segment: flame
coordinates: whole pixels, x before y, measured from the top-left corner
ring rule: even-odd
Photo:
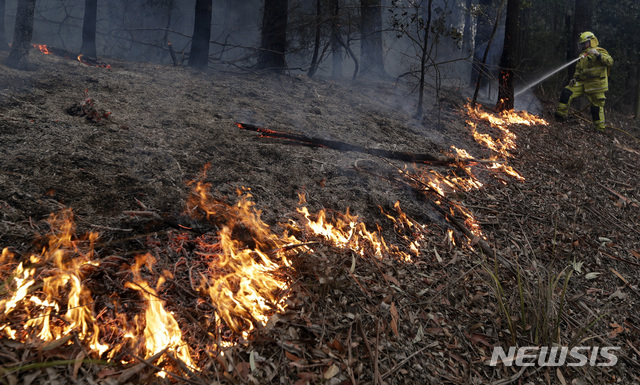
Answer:
[[[95,322],[90,305],[93,301],[90,291],[82,285],[82,268],[90,262],[93,256],[92,245],[97,237],[97,233],[90,233],[87,239],[90,244],[89,252],[83,252],[78,246],[78,241],[73,240],[75,233],[75,227],[70,210],[66,210],[57,216],[51,216],[50,221],[52,232],[48,244],[40,254],[30,256],[31,265],[52,265],[47,271],[48,276],[43,278],[42,293],[30,296],[27,302],[26,300],[30,288],[34,283],[35,267],[24,268],[24,262],[20,263],[14,271],[15,292],[9,301],[0,301],[0,309],[3,313],[0,317],[1,328],[17,337],[17,332],[9,332],[7,318],[19,305],[26,310],[30,317],[24,324],[24,328],[20,333],[24,340],[31,334],[28,330],[33,330],[37,337],[45,342],[59,339],[73,332],[82,340],[87,340],[90,349],[100,355],[110,348],[99,341],[99,328]],[[66,323],[53,322],[51,318],[53,312],[57,313],[66,307],[66,312],[62,318]],[[13,258],[8,252],[3,251],[3,260],[9,260]]]
[[[512,153],[517,147],[516,142],[518,137],[508,127],[515,124],[526,125],[549,125],[546,121],[526,112],[504,111],[498,114],[493,114],[483,111],[478,107],[472,107],[469,103],[466,108],[469,119],[466,123],[475,141],[495,153],[491,158],[487,168],[493,172],[503,173],[521,181],[526,180],[515,169],[507,164],[507,160],[513,157]],[[449,170],[446,175],[431,169],[415,167],[416,172],[399,171],[419,188],[427,187],[435,192],[441,197],[447,197],[448,205],[456,211],[451,210],[451,215],[456,216],[457,211],[464,219],[465,225],[473,235],[486,239],[475,217],[466,209],[450,197],[458,193],[480,189],[484,186],[472,169],[474,158],[466,150],[451,146],[451,154],[457,161],[457,169],[462,170],[463,175],[456,174],[457,171]],[[488,123],[488,128],[483,125],[482,129],[490,132],[481,132],[480,121]],[[439,205],[444,203],[438,199],[435,203]],[[455,244],[452,234],[448,238]]]
[[[53,54],[48,48],[45,44],[32,44],[34,48],[36,48],[45,54],[51,55]]]
[[[366,227],[364,223],[360,221],[358,217],[349,213],[349,208],[344,214],[336,213],[333,223],[327,219],[326,210],[319,211],[314,220],[306,207],[297,208],[298,213],[302,214],[306,221],[304,226],[315,235],[324,239],[339,248],[349,249],[363,256],[370,254],[379,259],[381,259],[389,253],[389,248],[381,235],[379,231],[369,231]]]
[[[468,126],[476,142],[483,145],[499,155],[500,158],[492,158],[501,161],[492,164],[490,169],[503,172],[521,181],[526,180],[516,170],[504,163],[506,159],[512,157],[511,151],[516,150],[516,136],[508,127],[515,124],[531,126],[532,125],[548,125],[548,123],[543,119],[524,111],[517,112],[513,110],[503,111],[496,115],[480,110],[480,106],[472,107],[469,103],[466,107],[469,118],[488,122],[490,127],[498,130],[501,135],[500,138],[494,139],[491,135],[479,132],[477,123],[471,120],[467,121]]]
[[[411,262],[412,258],[411,255],[419,256],[422,249],[426,248],[426,235],[430,233],[430,232],[427,226],[419,223],[408,217],[406,213],[401,209],[399,200],[395,202],[394,207],[397,213],[397,216],[393,216],[382,211],[384,215],[394,223],[394,228],[396,233],[406,244],[410,254],[402,251],[395,245],[390,245],[389,247],[392,253],[398,256],[405,262]]]
[[[146,303],[145,318],[145,327],[143,333],[146,351],[146,359],[166,349],[174,353],[178,359],[182,360],[189,368],[193,369],[197,368],[190,355],[188,345],[183,341],[181,329],[172,314],[168,313],[165,309],[156,291],[150,287],[148,283],[141,278],[141,269],[145,264],[150,270],[156,261],[154,257],[149,254],[137,256],[133,270],[134,277],[133,282],[129,282],[125,283],[125,287],[139,291]],[[161,277],[158,281],[156,290],[159,290],[165,280]],[[167,376],[164,372],[160,372],[161,377]]]
[[[198,240],[199,253],[206,257],[209,267],[208,276],[203,278],[202,286],[209,295],[221,318],[227,326],[245,338],[257,325],[264,326],[270,316],[278,311],[284,311],[284,293],[288,290],[289,286],[285,279],[276,274],[282,267],[291,265],[284,250],[288,246],[300,243],[296,238],[285,234],[279,236],[273,233],[267,224],[260,219],[261,211],[255,209],[249,192],[238,191],[239,199],[235,205],[228,205],[212,197],[210,193],[210,185],[202,182],[194,182],[195,185],[188,206],[190,212],[195,214],[199,209],[206,214],[207,219],[225,223],[216,238],[202,237]]]

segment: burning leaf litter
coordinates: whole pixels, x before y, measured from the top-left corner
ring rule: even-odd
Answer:
[[[135,356],[152,357],[167,350],[191,370],[197,370],[199,366],[192,354],[200,347],[190,347],[183,335],[178,321],[167,309],[160,293],[167,280],[174,282],[174,275],[167,271],[161,275],[154,273],[155,257],[148,253],[137,256],[126,281],[111,300],[112,305],[99,312],[94,297],[86,282],[101,264],[94,247],[99,236],[96,232],[77,238],[71,210],[66,210],[50,218],[51,232],[42,251],[19,262],[6,247],[2,255],[7,293],[0,303],[0,330],[8,338],[37,346],[65,339],[63,344],[73,344],[66,336],[75,335],[96,358],[118,359],[124,363],[131,362]],[[329,221],[324,210],[313,216],[304,205],[296,210],[304,219],[302,227],[293,221],[287,228],[306,239],[300,240],[286,232],[277,236],[260,218],[261,212],[255,209],[249,191],[239,192],[237,204],[229,205],[213,198],[210,193],[211,186],[201,181],[194,181],[187,211],[196,217],[200,215],[221,227],[216,236],[207,233],[197,237],[181,234],[183,244],[174,248],[173,252],[184,251],[185,243],[191,245],[198,260],[189,271],[189,285],[197,291],[198,302],[206,301],[202,294],[207,294],[214,312],[208,322],[209,341],[203,349],[216,352],[235,341],[247,341],[256,328],[263,328],[274,314],[286,312],[286,300],[295,274],[291,269],[297,254],[286,251],[290,245],[304,244],[296,253],[312,251],[304,242],[310,237],[326,242],[334,247],[351,250],[362,257],[368,256],[380,260],[392,256],[406,262],[419,255],[424,246],[421,242],[430,230],[405,216],[396,202],[397,216],[386,214],[405,241],[405,251],[384,241],[380,229],[370,232],[359,218],[349,213],[337,214]],[[433,170],[419,177],[442,196],[460,187],[464,190],[482,187],[470,170],[466,169],[469,179],[447,178]],[[505,157],[514,146],[515,136],[508,131],[504,122],[490,118],[491,124],[500,128],[504,135],[501,141],[494,141],[483,135],[482,143]],[[143,300],[144,314],[124,314],[126,288],[139,293]],[[482,235],[471,213],[456,203],[455,208],[464,215],[466,224],[477,237]],[[461,159],[470,158],[467,152],[454,148]],[[162,367],[171,363],[161,358],[155,363]],[[447,233],[452,245],[456,244],[450,228]],[[148,278],[142,276],[142,267],[146,267]],[[148,280],[155,281],[155,290]],[[300,204],[306,203],[302,194]],[[12,271],[6,267],[17,265]]]
[[[2,254],[2,278],[6,285],[0,305],[0,332],[7,338],[41,349],[50,344],[60,347],[74,344],[73,336],[94,358],[106,358],[125,365],[133,362],[135,357],[153,358],[159,368],[173,367],[172,361],[162,358],[163,353],[171,354],[191,371],[200,369],[204,350],[216,355],[237,343],[247,343],[253,330],[264,328],[273,315],[286,312],[286,304],[295,274],[292,268],[298,255],[312,251],[306,243],[285,232],[277,236],[262,220],[248,190],[238,192],[238,202],[230,206],[212,197],[209,184],[195,180],[187,211],[196,217],[202,217],[220,228],[217,234],[207,233],[197,236],[187,232],[176,235],[164,251],[160,248],[152,251],[165,259],[174,255],[189,256],[192,265],[186,277],[190,295],[196,298],[196,307],[206,308],[207,342],[200,341],[193,345],[194,336],[188,337],[183,334],[185,318],[176,318],[165,306],[176,307],[175,303],[164,300],[165,287],[179,285],[175,265],[173,273],[165,269],[161,274],[155,272],[157,259],[150,252],[138,255],[128,270],[114,262],[125,262],[118,256],[100,257],[101,251],[95,249],[98,233],[76,236],[72,211],[67,209],[49,219],[51,230],[41,251],[26,258],[16,256],[5,247]],[[396,255],[398,259],[410,260],[409,254],[401,251],[399,246],[388,246],[378,231],[370,232],[358,218],[348,213],[338,215],[334,221],[328,220],[324,210],[313,216],[306,207],[298,209],[302,225],[292,222],[285,227],[300,236],[319,240],[339,249],[351,250],[362,257],[381,259]],[[99,282],[107,274],[125,278],[107,298],[96,298],[95,290],[103,293],[109,290]],[[418,226],[397,207],[400,216],[395,222],[412,227]],[[405,235],[413,254],[419,253],[419,240],[411,240]],[[129,301],[137,295],[143,300],[132,306]],[[163,370],[158,374],[163,377],[173,369]]]

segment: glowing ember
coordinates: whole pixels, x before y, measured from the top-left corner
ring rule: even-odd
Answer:
[[[50,51],[46,45],[42,44],[32,44],[34,48],[36,48],[45,54],[51,55],[54,53],[50,52]]]

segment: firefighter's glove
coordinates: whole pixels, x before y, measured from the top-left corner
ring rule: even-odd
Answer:
[[[594,48],[590,48],[592,49],[587,50],[587,52],[589,55],[593,55],[597,57],[601,54]]]
[[[572,78],[569,82],[569,86],[573,87],[574,86],[577,84],[577,80],[574,78]]]

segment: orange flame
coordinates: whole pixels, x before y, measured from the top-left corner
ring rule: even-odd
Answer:
[[[148,283],[141,278],[140,269],[144,265],[151,269],[156,260],[149,254],[137,256],[133,269],[134,277],[134,281],[125,283],[125,287],[140,291],[140,292],[146,303],[144,336],[146,352],[146,358],[150,357],[166,349],[175,353],[176,357],[183,361],[190,368],[195,369],[197,368],[190,355],[188,346],[182,339],[182,333],[178,324],[173,315],[167,312],[158,296],[156,291],[150,287]],[[158,280],[157,289],[161,287],[164,280],[162,277]],[[160,372],[160,376],[165,377],[164,372]]]
[[[343,214],[337,214],[333,224],[327,219],[325,210],[321,210],[317,215],[317,219],[314,220],[306,207],[297,208],[298,213],[302,214],[306,220],[305,227],[310,230],[314,234],[330,242],[336,247],[350,249],[364,257],[368,252],[380,260],[389,253],[389,248],[379,232],[376,231],[372,232],[367,229],[364,223],[360,221],[358,217],[349,213],[349,209]]]
[[[254,208],[254,204],[250,199],[252,194],[239,192],[239,202],[234,205],[228,205],[213,198],[209,193],[210,185],[202,182],[195,182],[193,193],[188,205],[189,211],[195,214],[198,209],[204,211],[208,219],[216,218],[226,224],[219,233],[219,238],[215,240],[204,237],[199,240],[199,246],[209,265],[209,275],[203,278],[202,286],[209,295],[222,319],[228,327],[246,338],[256,325],[264,325],[270,316],[276,312],[284,310],[284,294],[289,287],[285,279],[278,276],[276,271],[291,264],[283,251],[286,246],[301,243],[294,237],[274,234],[266,223],[260,219],[261,211]]]
[[[36,48],[42,52],[42,53],[50,55],[53,54],[53,53],[49,51],[48,47],[44,44],[32,44],[34,48]]]
[[[485,146],[500,156],[504,161],[513,155],[509,152],[516,148],[516,135],[507,127],[514,124],[525,125],[549,125],[546,121],[524,111],[517,112],[512,110],[502,112],[496,115],[480,110],[479,106],[473,107],[468,103],[467,108],[468,114],[471,118],[488,122],[491,127],[498,130],[501,134],[501,138],[495,139],[488,134],[478,132],[478,125],[473,121],[466,121],[474,138],[477,142]],[[493,170],[499,170],[521,181],[526,180],[515,169],[503,163],[496,162],[489,168]]]
[[[110,347],[99,342],[99,329],[94,319],[90,306],[93,302],[90,291],[82,285],[82,277],[81,268],[88,264],[96,264],[91,261],[93,256],[92,245],[97,237],[96,233],[89,233],[90,251],[85,253],[78,248],[77,242],[73,240],[75,228],[70,210],[65,210],[58,216],[52,216],[50,220],[53,235],[49,239],[49,243],[39,255],[31,255],[30,260],[31,264],[53,264],[52,268],[48,269],[48,276],[43,278],[42,292],[44,299],[37,295],[30,296],[29,301],[25,303],[29,288],[33,285],[35,268],[31,267],[25,269],[22,261],[14,271],[14,279],[16,290],[9,301],[0,301],[0,309],[4,312],[0,317],[0,324],[19,304],[27,309],[31,317],[25,322],[22,334],[25,338],[29,334],[28,330],[38,330],[37,337],[43,341],[51,341],[59,339],[73,332],[77,333],[80,339],[88,341],[89,347],[100,355]],[[56,312],[63,308],[67,309],[63,319],[67,322],[63,325],[51,321],[52,310]],[[8,333],[12,333],[5,322],[3,329]],[[3,259],[13,258],[3,251]]]

